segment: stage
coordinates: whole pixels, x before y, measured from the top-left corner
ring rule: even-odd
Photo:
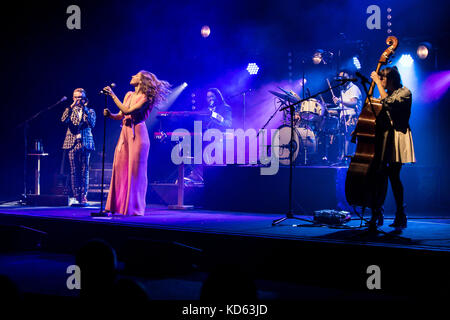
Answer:
[[[2,252],[44,252],[63,255],[73,255],[86,241],[96,238],[104,239],[112,245],[117,252],[118,258],[124,265],[124,274],[154,279],[167,279],[199,272],[208,272],[221,265],[247,270],[259,281],[280,282],[286,284],[350,292],[352,297],[395,299],[442,296],[448,282],[448,264],[450,252],[450,221],[447,214],[425,212],[409,215],[408,226],[399,238],[391,233],[392,216],[387,216],[381,230],[387,233],[371,237],[362,234],[364,228],[359,229],[360,219],[353,215],[346,227],[317,226],[302,220],[287,220],[276,226],[272,226],[272,221],[283,216],[279,214],[248,213],[202,210],[173,211],[161,206],[152,205],[147,207],[145,217],[129,217],[117,216],[101,218],[92,218],[89,213],[98,211],[98,207],[81,208],[61,207],[25,207],[3,204],[0,208],[0,224],[2,228]],[[366,288],[367,268],[370,264],[379,266],[382,273],[382,290],[371,291]],[[277,297],[298,298],[299,293],[288,294],[279,288]],[[196,295],[189,297],[184,294],[173,299],[199,299]],[[313,219],[309,216],[301,216],[308,221]]]

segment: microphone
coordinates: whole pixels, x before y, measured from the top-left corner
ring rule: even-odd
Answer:
[[[361,79],[361,81],[364,85],[364,83],[370,84],[371,82],[364,76],[359,72],[357,72],[355,73],[357,77]]]
[[[114,83],[110,83],[108,86],[112,88],[116,87],[116,84]],[[102,89],[99,93],[100,94],[107,94],[107,92]]]
[[[57,102],[59,103],[63,102],[67,100],[67,98],[68,97],[64,96]]]

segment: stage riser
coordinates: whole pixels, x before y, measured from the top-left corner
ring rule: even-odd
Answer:
[[[205,166],[204,173],[205,186],[204,191],[204,205],[205,209],[232,211],[274,213],[287,213],[289,204],[289,167],[281,167],[276,175],[269,176],[260,175],[260,167],[240,166]],[[328,209],[335,209],[352,211],[345,198],[345,183],[347,168],[343,167],[296,167],[293,171],[293,205],[294,213],[301,214],[312,214],[315,210]],[[413,167],[405,166],[401,173],[405,191],[405,202],[410,213],[423,210],[434,210],[439,208],[439,178],[438,169],[431,167]],[[385,210],[389,213],[395,212],[396,208],[391,189],[389,188],[385,204]]]

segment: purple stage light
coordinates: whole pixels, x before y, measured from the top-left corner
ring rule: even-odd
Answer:
[[[246,70],[247,70],[250,75],[255,75],[257,74],[259,70],[259,66],[255,63],[249,63]]]
[[[424,81],[422,88],[424,102],[431,103],[439,100],[446,94],[450,87],[450,70],[438,72],[431,75]]]

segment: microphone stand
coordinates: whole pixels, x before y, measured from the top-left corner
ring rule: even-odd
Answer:
[[[103,137],[102,158],[102,168],[101,189],[101,200],[99,212],[91,212],[91,216],[94,217],[107,217],[111,216],[111,214],[103,210],[104,192],[104,180],[105,158],[105,154],[106,134],[106,130],[107,118],[108,117],[104,116],[104,121],[103,126],[104,124]],[[108,99],[108,95],[104,93],[103,93],[105,97],[105,110],[107,107]]]
[[[292,159],[293,155],[294,121],[293,122],[295,106],[302,103],[304,101],[314,98],[339,86],[340,85],[335,86],[327,89],[310,96],[307,98],[302,99],[294,103],[289,104],[286,106],[280,109],[281,112],[289,108],[291,117],[290,122],[291,134],[289,146],[289,150],[290,152],[289,157],[290,161],[289,174],[289,198],[288,211],[284,217],[272,221],[272,227],[288,219],[294,219],[304,221],[311,223],[315,223],[313,221],[306,219],[295,217],[293,213],[293,181],[293,163]],[[296,225],[296,227],[300,227],[300,225]]]
[[[236,94],[235,94],[229,97],[227,97],[227,99],[231,99],[239,95],[242,95],[243,97],[243,130],[245,131],[246,113],[246,96],[247,92],[251,92],[252,90],[251,88]]]
[[[23,126],[24,144],[24,166],[23,170],[24,174],[23,181],[24,192],[20,199],[19,203],[24,205],[25,203],[26,205],[27,193],[27,185],[26,181],[27,169],[27,158],[28,140],[27,138],[29,123],[41,115],[41,114],[46,112],[52,109],[67,99],[65,97],[60,100],[54,104],[46,108],[41,110],[35,114],[31,117],[19,124],[16,128],[19,128]]]

